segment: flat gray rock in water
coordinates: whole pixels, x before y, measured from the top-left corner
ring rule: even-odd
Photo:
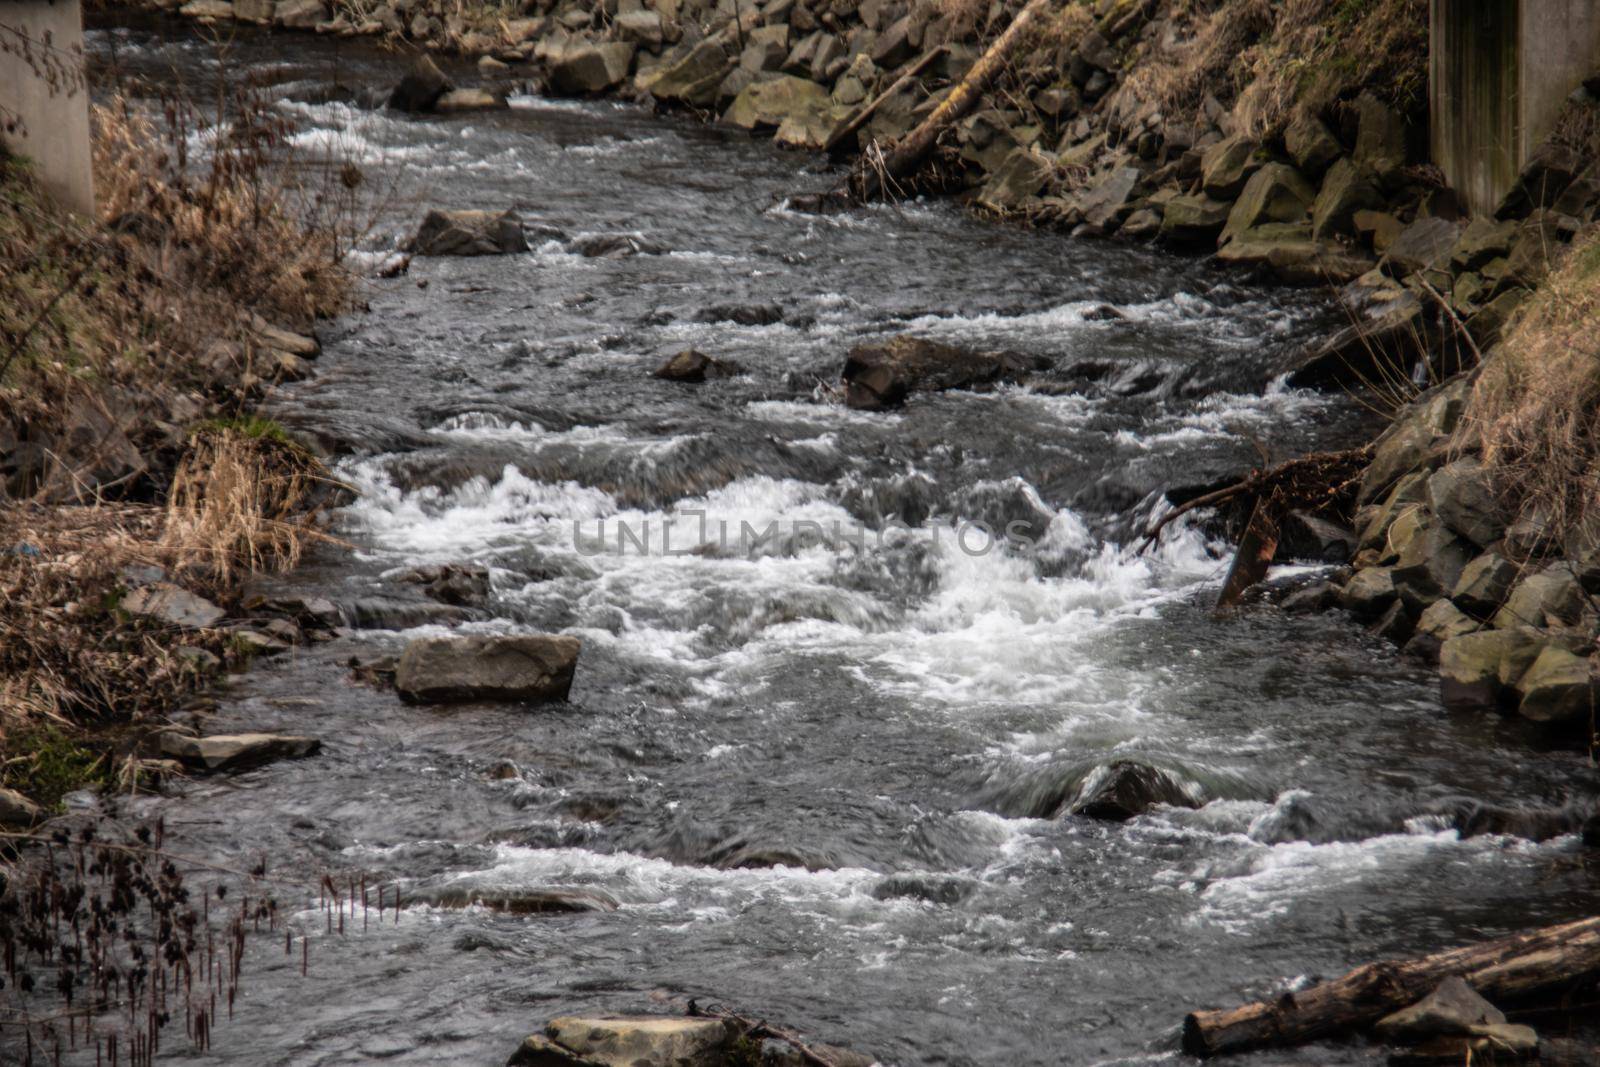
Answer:
[[[581,644],[576,638],[552,635],[518,635],[422,638],[409,642],[396,668],[396,688],[403,700],[419,703],[445,703],[487,701],[538,703],[567,699]]]
[[[256,766],[281,759],[300,758],[316,754],[321,748],[320,740],[310,737],[256,733],[229,735],[218,735],[196,738],[170,732],[161,736],[161,753],[179,760],[189,766],[211,771],[233,770]]]

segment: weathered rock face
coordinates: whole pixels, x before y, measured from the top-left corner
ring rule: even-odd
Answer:
[[[520,635],[422,638],[409,642],[396,668],[395,686],[402,699],[416,703],[450,703],[480,701],[540,703],[567,699],[581,645],[576,638],[551,635]]]
[[[1451,595],[1452,600],[1467,613],[1479,618],[1489,618],[1503,605],[1519,574],[1518,566],[1496,553],[1488,552],[1472,560],[1464,569]]]
[[[1360,211],[1381,208],[1384,204],[1383,197],[1361,169],[1347,158],[1341,158],[1334,163],[1326,175],[1311,208],[1313,235],[1318,239],[1353,232],[1355,217]]]
[[[736,363],[715,358],[693,349],[687,349],[673,355],[652,373],[654,378],[689,383],[701,383],[709,379],[735,376],[742,373],[742,368]]]
[[[1222,140],[1206,150],[1201,162],[1203,191],[1209,196],[1223,200],[1232,200],[1240,194],[1247,180],[1261,164],[1257,156],[1259,146],[1252,140],[1238,135]]]
[[[475,210],[447,211],[434,210],[429,212],[406,247],[416,256],[468,256],[506,254],[527,252],[528,246],[521,218],[514,210],[498,212]]]
[[[1505,686],[1502,680],[1508,658],[1517,656],[1522,648],[1537,642],[1535,638],[1521,631],[1509,630],[1479,630],[1443,640],[1440,653],[1441,698],[1445,707],[1454,711],[1471,711],[1492,710],[1499,706]]]
[[[1020,210],[1029,198],[1037,196],[1053,175],[1053,163],[1041,154],[1028,148],[1017,148],[1010,153],[982,188],[976,198],[979,206],[996,213],[1007,214]]]
[[[614,41],[605,43],[574,46],[566,49],[551,69],[551,86],[559,92],[571,94],[593,94],[607,91],[622,84],[630,70],[636,46],[631,41]]]
[[[213,627],[226,616],[226,612],[210,601],[176,585],[164,581],[130,590],[121,600],[120,607],[131,614],[147,617],[174,626],[186,629],[201,629]]]
[[[1079,797],[1069,808],[1069,813],[1106,821],[1125,821],[1162,804],[1195,809],[1200,806],[1199,799],[1195,797],[1168,773],[1152,766],[1129,760],[1118,760],[1094,774],[1087,780]]]
[[[1521,716],[1532,721],[1560,726],[1586,723],[1595,705],[1597,690],[1595,679],[1588,660],[1562,648],[1549,646],[1544,648],[1515,686],[1521,695],[1518,711]]]
[[[1249,178],[1229,214],[1222,236],[1223,242],[1243,231],[1266,223],[1295,222],[1304,218],[1316,195],[1316,191],[1297,170],[1282,163],[1270,163],[1263,166]]]
[[[1315,176],[1323,174],[1343,153],[1341,145],[1321,120],[1312,115],[1303,112],[1298,114],[1285,130],[1285,146],[1297,167],[1308,175]]]
[[[725,41],[719,37],[712,37],[702,41],[681,59],[654,75],[648,86],[649,93],[661,102],[682,104],[698,107],[708,107],[715,104],[718,86],[737,60],[729,54]]]
[[[1447,464],[1429,477],[1427,484],[1427,501],[1430,508],[1449,529],[1479,546],[1486,546],[1500,539],[1505,530],[1506,518],[1488,483],[1487,473],[1477,457],[1466,457]]]
[[[1397,595],[1395,588],[1392,569],[1387,567],[1369,567],[1356,572],[1340,593],[1340,604],[1360,618],[1375,618],[1395,603]]]
[[[424,55],[417,58],[408,72],[390,94],[386,105],[391,109],[409,112],[431,112],[438,100],[455,87],[430,58]]]
[[[1214,241],[1225,225],[1231,209],[1229,202],[1202,195],[1184,195],[1169,199],[1164,208],[1160,232],[1163,238],[1175,244],[1200,244]]]
[[[981,352],[902,334],[885,342],[860,345],[850,351],[840,377],[846,388],[846,405],[861,410],[881,410],[902,405],[911,393],[980,388],[1000,382],[1020,380],[1029,368],[1020,357],[1010,353]]]
[[[211,772],[244,769],[283,759],[302,758],[316,754],[321,748],[320,740],[308,737],[259,733],[189,737],[172,731],[161,734],[160,749],[163,755],[176,759],[189,766]]]

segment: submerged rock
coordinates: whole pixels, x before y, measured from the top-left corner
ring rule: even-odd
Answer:
[[[519,253],[529,251],[521,217],[514,211],[455,210],[451,211],[432,210],[427,214],[417,232],[406,245],[405,250],[419,256],[469,256]]]
[[[391,109],[409,112],[427,112],[433,110],[438,101],[454,87],[430,57],[424,55],[417,58],[409,71],[389,95],[386,106]]]
[[[850,351],[841,374],[848,406],[862,410],[882,410],[902,405],[911,393],[980,388],[1004,381],[1017,381],[1030,369],[1022,358],[1012,353],[982,352],[901,334],[885,342],[858,345]]]
[[[395,686],[402,699],[416,703],[450,703],[476,701],[536,703],[566,700],[582,643],[570,636],[536,635],[419,638],[408,644],[396,667]]]
[[[735,376],[744,372],[736,362],[720,360],[693,349],[687,349],[673,355],[653,372],[652,376],[659,379],[698,384],[710,379]]]
[[[431,565],[414,568],[401,575],[400,580],[420,585],[429,595],[446,604],[458,606],[481,604],[489,595],[491,587],[488,568],[480,564],[453,564]]]
[[[1118,760],[1092,773],[1081,788],[1079,798],[1069,807],[1069,813],[1107,821],[1126,821],[1161,804],[1195,809],[1201,806],[1199,800],[1166,771],[1131,760]]]

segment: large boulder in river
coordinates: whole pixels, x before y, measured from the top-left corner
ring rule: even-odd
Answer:
[[[581,44],[570,46],[563,51],[551,69],[551,86],[559,92],[571,94],[593,94],[607,91],[621,84],[628,76],[636,48],[632,42],[617,41],[600,44]]]
[[[416,256],[470,256],[518,253],[529,251],[521,217],[513,210],[498,212],[479,210],[441,211],[434,210],[429,212],[405,248]]]
[[[702,383],[709,379],[736,376],[742,373],[742,368],[736,363],[719,359],[693,349],[686,349],[675,354],[654,371],[652,376],[659,379],[695,384]]]
[[[454,87],[430,57],[424,55],[417,58],[409,71],[392,91],[387,101],[387,107],[405,112],[430,112],[440,99]]]
[[[1030,367],[1015,353],[978,351],[902,334],[883,342],[858,345],[850,351],[841,375],[848,406],[862,410],[881,410],[901,405],[910,393],[979,388],[1005,381],[1018,381]]]
[[[581,643],[570,636],[537,635],[434,637],[416,639],[408,644],[396,667],[395,686],[402,699],[416,703],[450,703],[480,701],[535,703],[566,700],[570,689]]]
[[[1069,813],[1107,821],[1125,821],[1162,804],[1188,808],[1200,808],[1200,800],[1167,772],[1140,762],[1124,759],[1115,761],[1093,772],[1084,782],[1078,798],[1069,809]]]
[[[550,1020],[543,1034],[530,1036],[507,1062],[508,1067],[574,1067],[578,1065],[614,1067],[719,1067],[726,1063],[729,1049],[738,1033],[735,1026],[716,1018],[649,1016],[568,1016]]]

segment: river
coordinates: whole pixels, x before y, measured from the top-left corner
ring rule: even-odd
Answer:
[[[192,783],[127,807],[166,820],[170,849],[232,865],[267,857],[273,871],[356,873],[420,899],[446,887],[599,889],[621,905],[614,911],[536,917],[414,906],[398,922],[328,937],[312,904],[309,975],[264,939],[247,959],[242,998],[207,1059],[235,1064],[496,1064],[550,1016],[577,1011],[679,1011],[689,997],[723,1002],[901,1065],[1137,1064],[1176,1061],[1178,1024],[1190,1008],[1231,1005],[1391,954],[1412,954],[1588,913],[1593,884],[1570,840],[1459,839],[1438,813],[1461,801],[1560,803],[1579,757],[1538,751],[1512,723],[1443,715],[1434,678],[1340,616],[1288,617],[1267,606],[1211,616],[1228,548],[1185,526],[1145,556],[1130,547],[1166,485],[1200,485],[1260,461],[1355,441],[1371,424],[1348,398],[1285,389],[1274,381],[1302,347],[1341,318],[1326,293],[1259,287],[1191,257],[986,223],[947,203],[914,203],[825,216],[793,211],[786,199],[834,181],[820,161],[628,103],[516,97],[510,110],[411,119],[364,108],[325,90],[389,85],[400,63],[369,46],[298,35],[239,34],[226,69],[266,79],[307,150],[358,159],[382,208],[362,261],[378,262],[430,207],[515,208],[565,235],[637,233],[651,254],[589,259],[538,233],[525,256],[415,260],[407,276],[366,285],[367,307],[325,327],[317,377],[279,392],[271,414],[328,444],[358,497],[334,517],[349,550],[323,549],[280,587],[350,601],[396,589],[394,574],[418,563],[478,562],[492,568],[490,609],[457,632],[557,631],[584,641],[570,706],[418,708],[352,680],[346,661],[383,655],[441,627],[357,631],[261,664],[226,687],[211,728],[308,732],[326,741],[320,757]],[[900,332],[1048,357],[1053,366],[1026,386],[919,397],[898,413],[853,412],[827,395],[851,344]],[[1057,813],[1088,777],[1117,757],[1166,767],[1204,803],[1109,824]],[[214,78],[218,51],[175,23],[133,23],[89,34],[97,61],[163,84]],[[743,364],[747,374],[691,387],[650,377],[665,356],[689,346]],[[1342,1045],[1239,1059],[1238,1063],[1371,1063],[1374,1050]],[[715,305],[778,305],[783,321],[757,326],[701,321]],[[988,543],[975,523],[1024,530],[1026,543]],[[618,526],[650,531],[651,552],[616,543]]]

